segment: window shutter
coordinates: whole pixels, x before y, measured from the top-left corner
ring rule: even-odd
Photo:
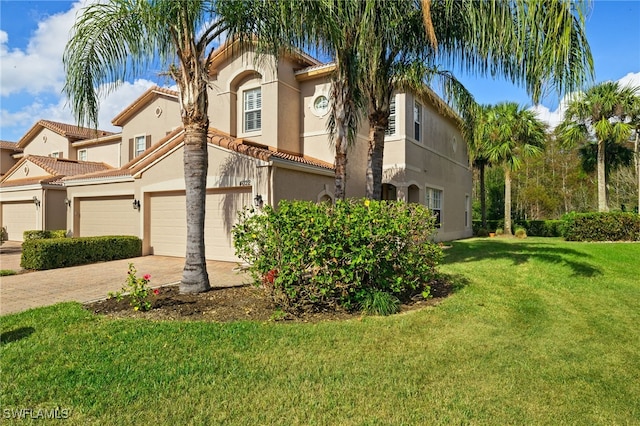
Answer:
[[[132,138],[130,139],[129,140],[129,162],[134,156],[134,139]]]
[[[151,135],[146,135],[146,149],[149,149],[151,146]]]

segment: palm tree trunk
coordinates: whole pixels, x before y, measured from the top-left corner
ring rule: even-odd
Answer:
[[[605,140],[598,140],[597,149],[597,168],[598,190],[598,212],[606,212],[609,210],[608,208],[606,186],[605,151]]]
[[[637,211],[640,215],[640,140],[639,142],[640,136],[640,128],[636,128],[635,141],[635,152],[636,170],[636,174],[638,194],[638,200]]]
[[[369,145],[367,162],[366,181],[366,197],[375,200],[381,200],[382,194],[382,174],[383,166],[384,144],[385,132],[386,126],[381,126],[377,123],[370,122],[369,135]]]
[[[486,198],[485,175],[485,163],[481,162],[479,166],[479,170],[480,176],[479,175],[480,185],[480,194],[481,212],[482,228],[485,229],[487,228],[486,217]]]
[[[504,217],[504,233],[507,237],[512,235],[511,224],[511,171],[508,165],[505,169],[505,194]]]
[[[191,124],[185,131],[184,160],[186,199],[187,239],[185,261],[182,279],[180,283],[180,293],[196,293],[208,290],[210,286],[206,265],[204,235],[206,191],[206,181],[208,165],[207,140],[207,130]]]
[[[346,195],[346,177],[347,155],[349,128],[348,127],[346,98],[347,92],[346,83],[338,79],[333,82],[332,87],[334,94],[334,100],[335,138],[335,182],[334,195],[336,200],[344,200]]]

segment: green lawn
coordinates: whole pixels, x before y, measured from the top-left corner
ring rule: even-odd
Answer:
[[[460,241],[447,250],[442,272],[452,275],[461,288],[438,307],[389,317],[371,317],[345,322],[310,324],[274,323],[246,323],[224,324],[114,320],[95,317],[72,303],[1,317],[2,416],[6,418],[12,409],[71,409],[67,424],[287,424],[369,424],[527,424],[572,424],[587,425],[640,424],[640,244],[568,243],[555,239],[504,240],[495,238]]]

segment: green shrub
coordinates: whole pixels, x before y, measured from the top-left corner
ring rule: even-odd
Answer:
[[[63,238],[45,239],[37,239],[25,240],[22,245],[21,266],[26,269],[42,270],[73,266],[91,263],[136,257],[141,255],[142,242],[139,238],[131,236],[102,236],[98,237]]]
[[[443,251],[431,240],[435,227],[435,219],[430,211],[422,205],[397,202],[357,201],[338,201],[335,205],[297,201],[281,201],[277,210],[269,206],[256,215],[251,209],[241,213],[241,221],[232,229],[236,255],[250,264],[249,270],[257,284],[263,284],[270,290],[275,302],[284,310],[294,313],[304,310],[313,310],[342,308],[350,310],[357,309],[366,296],[377,289],[403,300],[427,290]]]
[[[527,231],[522,227],[516,227],[514,234],[517,238],[523,239],[527,238]]]
[[[476,236],[479,237],[485,237],[489,236],[489,232],[487,229],[483,228],[479,228],[475,233]]]
[[[6,228],[7,227],[1,227],[0,230],[0,245],[4,243],[4,242],[8,240],[8,234]]]
[[[0,272],[0,276],[7,276],[16,275],[17,273],[16,271],[7,269],[1,269]]]
[[[640,241],[640,215],[634,213],[616,212],[603,213],[572,213],[565,215],[564,238],[569,241]]]
[[[503,228],[497,228],[495,232],[496,236],[500,236],[504,234],[504,232]]]
[[[495,232],[495,230],[504,226],[504,222],[501,218],[501,220],[486,220],[486,230],[489,232]],[[472,226],[474,235],[478,235],[479,230],[483,228],[481,219],[472,221]]]
[[[562,236],[563,220],[514,220],[514,226],[519,226],[524,228],[528,236],[551,237],[558,237]],[[502,229],[504,225],[503,220],[487,220],[487,230],[493,233],[493,230]],[[482,227],[481,221],[473,221],[473,225],[474,235],[484,236],[480,234]]]
[[[23,237],[24,241],[35,239],[41,239],[62,238],[67,238],[67,230],[28,230],[23,232]]]

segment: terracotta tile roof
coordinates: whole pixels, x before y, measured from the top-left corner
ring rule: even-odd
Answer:
[[[61,184],[61,179],[67,176],[71,176],[112,169],[112,167],[104,163],[90,162],[72,160],[32,155],[28,155],[19,161],[3,176],[3,180],[0,184],[3,187],[23,185],[38,183]],[[32,163],[44,169],[51,176],[41,176],[10,180],[10,176],[14,170],[20,168],[27,161]]]
[[[43,156],[29,155],[26,159],[41,167],[51,174],[58,176],[69,176],[111,169],[112,167],[102,162],[95,162],[81,161],[57,158]]]
[[[257,144],[250,141],[235,138],[214,128],[210,128],[208,135],[208,143],[261,160],[268,161],[275,159],[283,160],[330,170],[334,170],[334,165],[311,157],[278,151],[273,148]],[[175,130],[139,156],[123,166],[119,169],[115,169],[103,171],[98,171],[81,175],[68,176],[62,180],[67,181],[90,179],[97,179],[120,176],[124,177],[128,176],[132,177],[141,172],[184,142],[184,130],[180,128]]]
[[[24,148],[39,131],[43,128],[48,129],[72,141],[88,139],[93,139],[99,137],[112,135],[115,133],[98,129],[76,126],[74,125],[46,120],[39,120],[20,140],[17,145],[21,148]]]
[[[159,94],[166,95],[176,98],[176,102],[178,100],[179,92],[157,86],[152,86],[132,103],[112,119],[112,124],[116,126],[123,126],[130,117],[154,99],[155,96]]]
[[[23,149],[18,147],[17,143],[13,142],[5,141],[0,140],[0,149],[4,149],[11,150],[17,152],[21,152],[24,150]]]

